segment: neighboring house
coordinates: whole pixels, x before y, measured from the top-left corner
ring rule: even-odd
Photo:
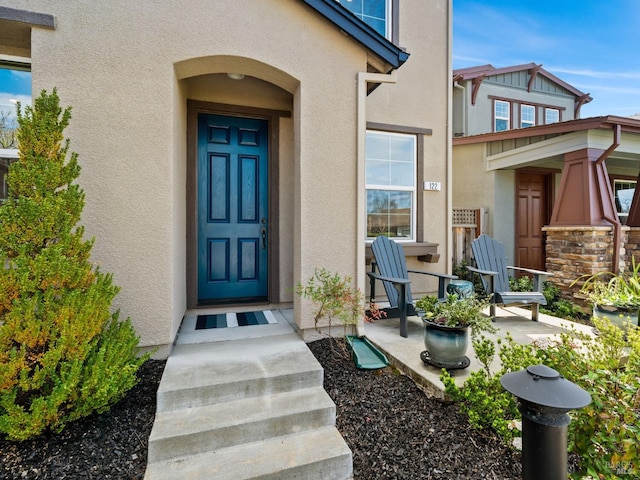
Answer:
[[[575,88],[534,63],[496,69],[492,64],[453,70],[453,137],[467,136],[572,120],[580,117],[580,109],[582,105],[591,101],[591,97]]]
[[[474,129],[474,135],[453,138],[453,208],[486,208],[490,215],[484,230],[504,242],[511,264],[546,270],[554,273],[553,281],[570,296],[572,282],[581,275],[601,271],[616,271],[628,267],[632,257],[640,254],[640,191],[636,189],[640,167],[640,119],[611,116],[578,119],[579,107],[591,98],[547,73],[531,66],[527,69],[499,69],[502,73],[489,83],[496,69],[475,84],[465,75],[477,75],[473,68],[453,74],[454,85],[462,81],[461,98],[468,100],[464,122],[459,122],[454,113],[453,123]],[[498,101],[509,101],[507,129],[502,129],[495,112]],[[522,125],[519,113],[525,105],[535,105],[535,125]],[[560,109],[560,122],[546,122],[545,110]],[[500,93],[496,83],[508,80],[510,84],[519,83],[520,87],[503,85]],[[478,106],[485,104],[484,112],[474,109],[472,98]],[[483,120],[485,132],[477,131]],[[536,84],[548,93],[535,91]]]
[[[539,140],[539,130],[552,130],[556,124],[577,119],[582,105],[592,100],[590,96],[573,87],[534,63],[496,69],[490,65],[453,70],[453,201],[454,209],[469,209],[484,208],[489,221],[483,226],[486,232],[501,240],[506,246],[509,259],[515,264],[540,269],[545,269],[545,237],[541,227],[549,225],[563,162],[538,160],[521,163],[493,163],[486,160],[504,152],[525,147]],[[494,142],[492,134],[509,140]],[[562,160],[562,152],[554,152],[556,158]]]
[[[122,289],[114,305],[131,317],[145,347],[160,347],[158,356],[167,356],[186,310],[212,305],[294,306],[296,325],[305,338],[313,331],[312,305],[293,295],[293,287],[321,267],[353,277],[359,287],[365,289],[367,241],[384,232],[404,242],[412,263],[443,273],[450,265],[450,128],[447,115],[450,98],[451,1],[402,0],[219,0],[214,2],[136,1],[89,2],[85,1],[5,0],[0,8],[0,65],[31,70],[33,94],[56,88],[63,104],[73,106],[71,123],[66,133],[83,169],[79,181],[87,196],[82,222],[88,235],[97,237],[92,256]],[[437,265],[417,261],[417,257],[436,259],[443,258]],[[416,286],[418,291],[434,288],[427,283]],[[423,191],[425,182],[438,187]]]

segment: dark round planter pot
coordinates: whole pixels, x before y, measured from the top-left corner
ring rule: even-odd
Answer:
[[[436,367],[449,369],[466,368],[469,364],[469,359],[465,356],[469,343],[469,326],[459,327],[453,327],[441,325],[427,320],[423,318],[424,330],[424,342],[426,350],[421,357],[424,362]]]
[[[593,317],[603,317],[608,319],[613,324],[622,329],[628,328],[629,324],[634,326],[638,326],[638,309],[623,309],[611,306],[603,305],[594,305],[593,312]]]

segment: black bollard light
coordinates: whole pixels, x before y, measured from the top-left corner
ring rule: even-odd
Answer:
[[[591,403],[591,395],[575,384],[565,379],[555,370],[544,365],[532,365],[524,370],[503,375],[500,380],[503,387],[519,399],[518,407],[522,415],[522,480],[566,480],[568,476],[567,430],[570,421],[568,411],[585,407]]]

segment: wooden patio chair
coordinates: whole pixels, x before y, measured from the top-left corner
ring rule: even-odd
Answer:
[[[374,259],[371,272],[367,272],[370,279],[371,302],[375,302],[375,280],[382,281],[390,306],[384,310],[389,318],[400,317],[400,335],[406,338],[408,334],[407,316],[416,315],[410,286],[409,273],[424,274],[438,277],[438,299],[444,299],[446,295],[446,286],[449,280],[457,279],[457,276],[407,269],[406,262],[402,245],[384,236],[378,236],[372,245]]]
[[[552,276],[552,273],[531,269],[508,266],[504,246],[498,241],[486,235],[482,234],[472,242],[472,250],[477,268],[469,266],[469,270],[480,275],[485,292],[491,296],[490,310],[491,318],[495,321],[495,309],[496,305],[506,306],[519,304],[532,305],[532,320],[537,322],[538,318],[539,305],[546,305],[547,301],[542,292],[543,284],[547,276]],[[510,288],[508,270],[515,270],[530,273],[533,277],[534,292],[512,292]]]

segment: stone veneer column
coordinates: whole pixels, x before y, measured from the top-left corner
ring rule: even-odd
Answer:
[[[582,275],[590,275],[603,271],[611,271],[613,258],[613,227],[605,226],[561,226],[553,227],[547,226],[542,229],[547,234],[546,247],[546,270],[554,275],[548,279],[552,283],[561,289],[563,297],[572,301],[576,300],[573,294],[579,289],[579,285],[571,286],[574,281]],[[637,237],[640,244],[640,230]],[[626,237],[624,230],[622,237]],[[623,247],[625,242],[621,242]]]
[[[640,263],[640,227],[628,227],[627,236],[627,241],[625,245],[626,255],[626,263],[627,269],[631,269],[633,262],[633,258],[635,258],[636,263]]]

